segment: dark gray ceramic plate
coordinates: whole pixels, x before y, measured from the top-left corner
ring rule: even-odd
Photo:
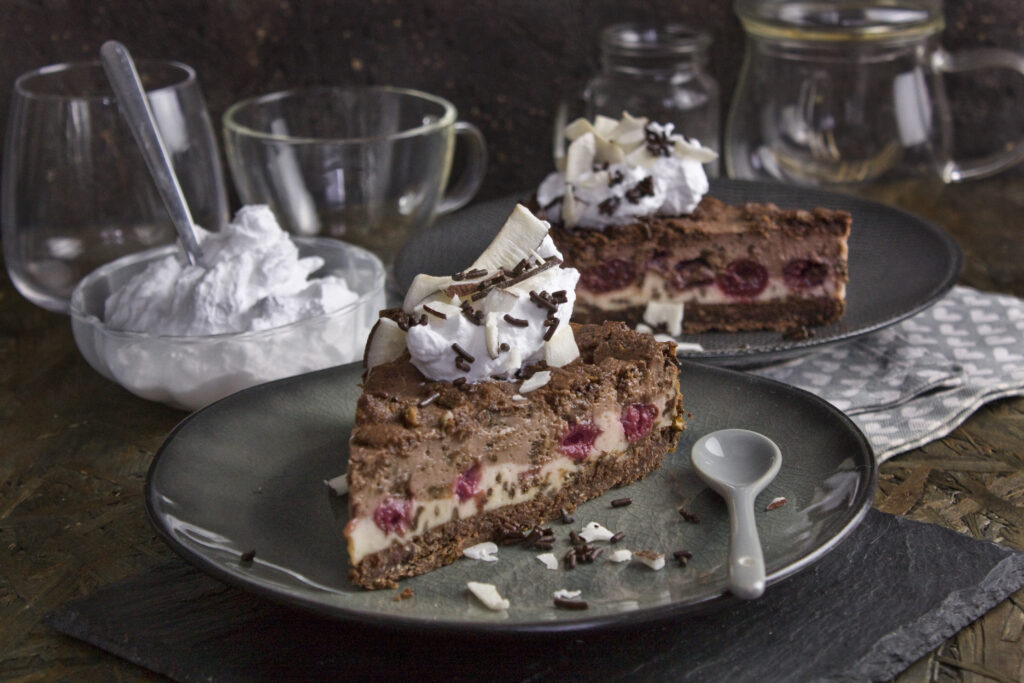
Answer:
[[[764,432],[780,446],[784,459],[779,475],[758,500],[757,520],[762,534],[769,586],[812,564],[846,537],[861,520],[871,503],[877,470],[866,439],[844,415],[813,395],[771,381],[705,365],[684,362],[681,373],[685,407],[693,415],[679,445],[661,469],[640,482],[613,491],[578,508],[575,525],[554,524],[558,557],[568,548],[568,532],[591,520],[627,534],[620,547],[665,551],[670,562],[658,573],[638,564],[614,564],[603,560],[571,570],[547,570],[530,550],[504,546],[495,564],[468,560],[401,582],[415,592],[413,598],[395,602],[396,590],[364,591],[347,582],[348,563],[342,531],[347,519],[344,501],[329,496],[324,480],[343,472],[361,371],[358,365],[344,366],[255,387],[218,402],[184,420],[167,439],[152,464],[147,481],[147,508],[154,527],[172,548],[201,569],[226,582],[296,606],[348,620],[456,631],[546,631],[621,626],[711,607],[727,600],[727,514],[724,504],[691,471],[688,454],[697,437],[719,428],[740,427]],[[465,589],[467,580],[493,582],[512,605],[506,612],[486,611]],[[554,609],[552,593],[561,588],[579,590],[590,607],[586,612]],[[688,548],[694,555],[686,569],[672,563],[671,552]],[[688,523],[676,512],[682,504],[701,517],[700,523]],[[764,505],[781,495],[788,503],[768,513]],[[609,501],[628,496],[634,500],[629,507],[612,508]],[[241,554],[255,550],[253,563],[240,562]]]
[[[703,352],[686,352],[685,357],[721,365],[745,367],[763,365],[807,352],[818,346],[847,340],[889,326],[930,306],[953,286],[962,266],[962,254],[949,234],[913,215],[876,202],[840,194],[785,185],[733,180],[712,180],[711,194],[727,203],[772,202],[784,208],[805,208],[822,207],[847,210],[853,215],[853,227],[849,241],[850,282],[847,293],[847,311],[840,323],[814,328],[814,337],[801,341],[787,341],[777,332],[683,334],[680,341],[701,343]],[[423,272],[438,275],[456,272],[468,266],[487,245],[504,222],[518,198],[513,197],[481,203],[440,219],[433,228],[414,237],[396,259],[395,276],[400,288],[407,288],[416,274]]]

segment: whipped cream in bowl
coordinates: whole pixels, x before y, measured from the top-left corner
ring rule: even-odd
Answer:
[[[94,369],[140,397],[193,411],[236,391],[257,384],[361,359],[367,336],[385,302],[383,266],[375,256],[362,249],[333,239],[291,237],[281,229],[266,206],[246,206],[218,234],[198,230],[204,261],[193,266],[185,262],[177,245],[169,245],[127,256],[99,268],[81,281],[71,298],[72,329],[80,351]]]

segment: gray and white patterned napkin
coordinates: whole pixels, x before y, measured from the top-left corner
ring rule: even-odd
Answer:
[[[859,426],[873,446],[878,462],[948,435],[982,404],[1006,396],[1024,395],[1024,301],[1012,296],[986,293],[959,285],[932,307],[903,322],[848,343],[825,347],[789,362],[755,370],[755,374],[775,379],[814,393],[842,410]]]

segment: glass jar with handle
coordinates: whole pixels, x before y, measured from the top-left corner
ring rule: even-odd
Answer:
[[[980,159],[953,159],[952,113],[942,74],[992,68],[1024,74],[1024,56],[1007,50],[977,49],[951,54],[938,44],[944,21],[941,0],[737,0],[734,7],[747,34],[745,61],[726,124],[725,147],[726,172],[730,177],[777,180],[807,185],[853,185],[932,174],[949,183],[993,174],[1024,160],[1024,140],[1010,141],[1003,149]]]

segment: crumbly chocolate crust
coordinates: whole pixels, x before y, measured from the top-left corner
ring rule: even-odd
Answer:
[[[828,324],[842,317],[845,309],[845,301],[824,297],[813,299],[788,299],[776,302],[719,304],[711,306],[692,303],[685,306],[684,333],[698,333],[712,331],[732,332],[762,330],[767,328],[785,331],[806,326],[816,326]],[[605,320],[615,320],[633,324],[643,319],[644,306],[633,306],[617,310],[609,310],[576,303],[573,317],[583,323],[595,323]]]
[[[595,453],[559,490],[545,489],[528,501],[483,512],[465,519],[450,519],[407,544],[393,545],[363,558],[349,570],[349,579],[365,588],[393,587],[397,579],[422,573],[455,561],[466,547],[485,540],[499,540],[502,528],[533,526],[556,518],[614,486],[636,481],[661,465],[665,454],[675,448],[684,424],[674,345],[657,342],[651,336],[638,334],[621,323],[607,322],[600,325],[572,325],[581,357],[564,367],[552,369],[549,383],[525,395],[526,400],[513,400],[519,382],[496,381],[462,385],[426,380],[406,357],[375,367],[365,379],[364,391],[358,402],[349,459],[350,519],[368,513],[359,507],[360,491],[387,491],[405,495],[412,471],[460,471],[478,462],[503,462],[501,434],[509,433],[509,424],[530,424],[529,459],[538,467],[557,453],[559,439],[566,424],[589,418],[595,395],[612,391],[621,405],[669,396],[664,413],[669,423],[630,443],[625,455],[614,457]],[[472,438],[488,442],[483,452],[466,447]],[[450,495],[448,487],[437,495]]]

